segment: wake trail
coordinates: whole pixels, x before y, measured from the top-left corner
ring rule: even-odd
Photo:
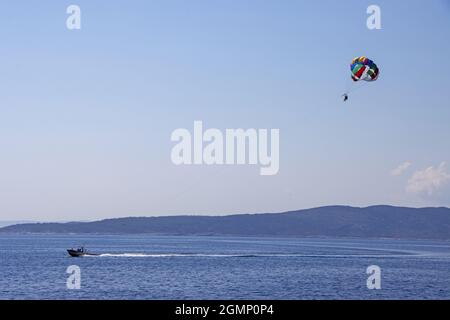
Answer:
[[[398,258],[428,256],[428,254],[420,253],[387,254],[299,254],[293,253],[279,254],[275,253],[247,254],[218,254],[196,253],[156,253],[152,254],[146,253],[106,253],[90,257],[111,257],[134,258],[172,258],[176,257],[193,258],[271,258],[269,257],[278,258],[290,258],[288,257],[297,258],[361,258]]]

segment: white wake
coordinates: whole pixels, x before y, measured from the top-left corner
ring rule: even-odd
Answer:
[[[103,254],[89,257],[114,257],[137,258],[160,258],[183,257],[200,257],[206,258],[210,257],[215,258],[245,258],[280,257],[280,258],[287,257],[323,258],[392,258],[426,256],[428,254],[413,254],[409,253],[391,254],[298,254],[294,253],[280,254],[273,253],[251,254],[217,254],[195,253],[156,253],[152,254],[146,253],[105,253]]]

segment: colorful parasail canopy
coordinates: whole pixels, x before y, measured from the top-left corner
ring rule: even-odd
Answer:
[[[352,79],[356,82],[361,80],[368,81],[373,81],[377,80],[379,74],[379,70],[376,64],[371,60],[364,56],[354,58],[350,66],[352,75],[351,74]]]

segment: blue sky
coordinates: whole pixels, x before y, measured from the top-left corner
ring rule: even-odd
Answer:
[[[450,18],[449,1],[266,1],[47,1],[37,4],[20,0],[0,2],[0,220],[52,220],[91,219],[135,215],[216,214],[281,211],[332,204],[363,206],[378,204],[414,206],[450,206],[450,125]],[[174,166],[170,160],[170,133],[179,127],[192,130],[193,120],[202,120],[206,128],[280,128],[280,172],[274,176],[260,176],[256,166]],[[349,82],[349,63],[356,56],[370,56],[382,70],[379,80],[362,86],[350,94],[350,100],[344,104],[340,97]],[[82,30],[66,29],[66,7],[71,4],[79,5],[82,12]],[[382,30],[368,30],[366,9],[371,3],[381,7]],[[411,164],[400,174],[393,175],[391,171],[407,162]]]

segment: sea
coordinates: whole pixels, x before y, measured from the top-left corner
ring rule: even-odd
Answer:
[[[368,299],[450,299],[450,241],[365,239],[301,238],[186,236],[114,235],[14,235],[0,234],[0,300],[19,299],[97,300],[102,299],[136,300],[140,299],[163,300],[197,299],[202,300],[231,299],[295,300],[312,299]],[[68,256],[66,249],[83,245],[91,252],[100,255],[75,258]]]

